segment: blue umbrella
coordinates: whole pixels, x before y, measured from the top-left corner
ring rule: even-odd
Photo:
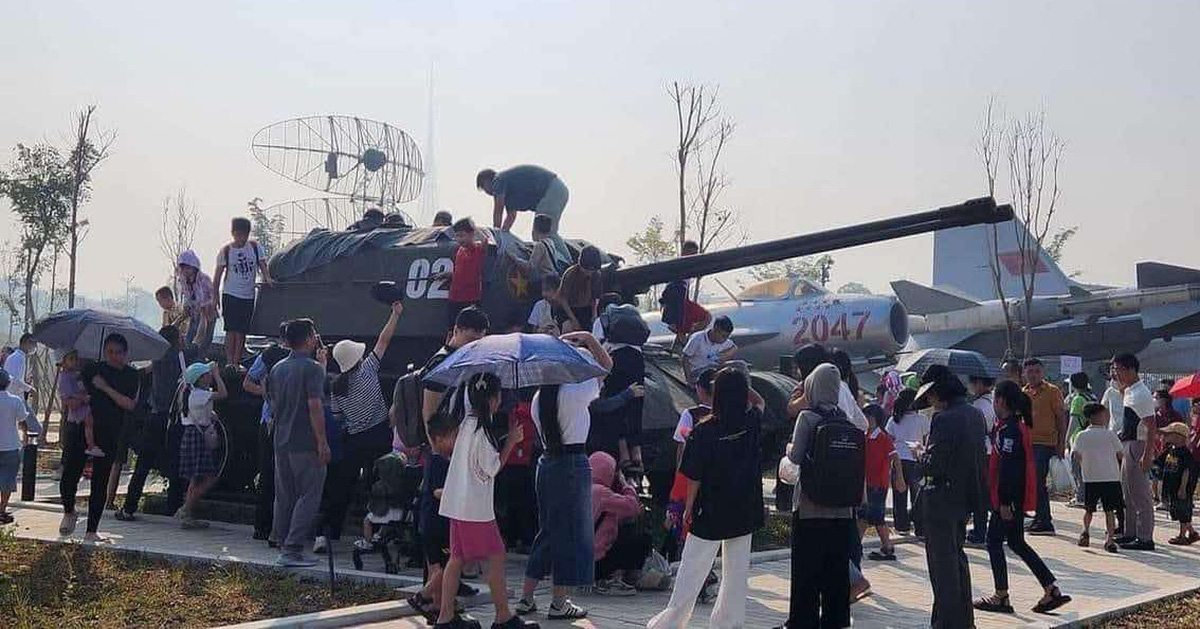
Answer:
[[[495,374],[501,379],[502,387],[509,389],[543,385],[577,383],[605,375],[607,371],[592,359],[556,337],[543,334],[514,334],[488,336],[459,348],[425,376],[426,381],[449,386],[458,386],[474,374],[487,372]]]
[[[159,359],[169,350],[169,344],[153,328],[133,317],[116,313],[91,309],[70,309],[53,313],[36,322],[33,331],[34,338],[40,343],[60,351],[77,350],[81,358],[93,360],[102,360],[103,341],[110,333],[120,333],[129,343],[128,360],[134,361]]]

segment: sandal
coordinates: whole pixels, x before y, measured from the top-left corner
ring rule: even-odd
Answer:
[[[1031,609],[1036,613],[1047,613],[1059,608],[1068,603],[1072,600],[1070,596],[1063,595],[1056,585],[1050,594],[1048,600],[1045,596]]]
[[[995,613],[1006,613],[1011,614],[1015,612],[1007,595],[1002,596],[997,594],[994,594],[988,597],[980,599],[974,602],[973,606],[976,610]]]
[[[1082,532],[1078,540],[1078,546],[1086,548],[1090,546],[1090,536],[1088,532]]]
[[[1191,545],[1195,543],[1200,540],[1200,533],[1193,531],[1188,534],[1186,541],[1182,545]]]
[[[1181,534],[1168,540],[1168,543],[1172,545],[1185,545],[1189,537]]]
[[[872,551],[868,554],[868,559],[876,561],[895,561],[896,559],[894,548],[882,549],[874,551]]]
[[[436,624],[437,618],[440,613],[440,609],[434,608],[432,599],[427,599],[419,592],[405,599],[409,607],[425,618],[428,623],[432,624]]]
[[[1115,541],[1109,541],[1105,543],[1104,548],[1105,551],[1111,553],[1116,553],[1119,551],[1119,547]]]

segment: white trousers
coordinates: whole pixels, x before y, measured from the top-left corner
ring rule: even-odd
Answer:
[[[751,549],[751,534],[727,540],[707,540],[690,533],[686,540],[671,597],[667,607],[648,622],[647,629],[686,629],[692,616],[697,597],[720,549],[722,553],[722,575],[717,598],[710,616],[709,627],[713,629],[742,629],[745,625],[747,586]]]

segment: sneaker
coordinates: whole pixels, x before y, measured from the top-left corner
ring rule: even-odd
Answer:
[[[314,541],[313,548],[313,553],[318,554],[323,554],[327,551],[328,545],[328,539],[324,536],[317,536]]]
[[[106,455],[103,450],[97,446],[92,447],[88,448],[83,452],[89,457],[102,458]]]
[[[503,623],[492,623],[492,629],[539,629],[539,625],[532,621],[523,620],[519,615],[512,615],[509,620]]]
[[[302,553],[281,553],[275,562],[278,566],[291,568],[302,567],[313,567],[318,565],[318,561],[314,558],[304,556]]]
[[[1155,551],[1155,543],[1152,541],[1138,539],[1132,542],[1125,544],[1120,544],[1120,547],[1125,550],[1142,551]]]
[[[620,579],[608,579],[610,580],[597,581],[594,588],[595,594],[602,596],[625,597],[636,595],[636,589]]]
[[[132,513],[127,512],[122,509],[118,509],[114,515],[115,519],[122,521],[135,521],[137,520],[136,516]]]
[[[96,544],[109,543],[112,541],[105,537],[96,532],[89,532],[85,534],[83,541],[92,543]]]
[[[1116,537],[1114,541],[1119,545],[1123,545],[1131,543],[1137,540],[1136,536],[1128,535],[1121,535]]]
[[[1027,529],[1027,534],[1034,536],[1054,536],[1056,533],[1054,526],[1044,525],[1038,525],[1038,526]]]
[[[59,533],[62,535],[68,535],[72,534],[76,527],[78,516],[77,512],[73,512],[69,513],[64,513],[59,528]]]
[[[354,544],[354,548],[359,551],[368,552],[374,550],[374,545],[369,541],[365,539],[360,538],[355,540]]]
[[[1079,547],[1087,548],[1090,544],[1090,536],[1088,532],[1084,532],[1080,535],[1077,543]]]
[[[563,601],[561,605],[557,605],[552,603],[548,610],[547,615],[550,620],[570,620],[587,618],[587,611],[567,599]]]
[[[895,561],[896,559],[895,553],[893,548],[883,549],[871,551],[867,556],[868,559],[874,561]]]
[[[526,615],[538,612],[538,607],[535,600],[531,598],[529,600],[523,597],[518,600],[514,607],[514,612],[518,615]]]
[[[460,581],[456,597],[467,598],[476,596],[479,594],[480,590],[465,583]]]

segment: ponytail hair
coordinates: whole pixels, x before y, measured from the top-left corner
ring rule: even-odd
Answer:
[[[1029,396],[1022,391],[1019,385],[1011,381],[1002,381],[996,387],[995,394],[996,398],[1002,400],[1009,413],[1024,422],[1027,426],[1032,427],[1032,402]]]
[[[916,397],[916,391],[906,387],[899,392],[893,406],[893,419],[897,424],[901,423],[904,417],[912,410]]]
[[[559,407],[558,400],[560,385],[544,385],[539,388],[538,406],[539,418],[544,439],[547,450],[559,450],[563,445],[563,437],[561,424],[558,415]]]
[[[467,396],[472,412],[478,419],[476,430],[484,430],[492,446],[498,451],[503,447],[497,436],[498,428],[493,425],[498,420],[504,420],[502,416],[493,416],[491,406],[492,399],[501,396],[501,381],[494,373],[479,373],[470,377],[467,382]]]

